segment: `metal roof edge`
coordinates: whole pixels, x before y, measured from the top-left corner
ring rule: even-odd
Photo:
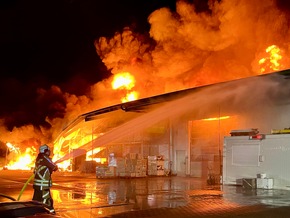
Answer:
[[[166,93],[149,97],[143,98],[136,100],[124,103],[117,104],[82,114],[66,126],[60,134],[61,135],[70,128],[75,126],[83,120],[90,121],[94,116],[110,112],[118,110],[122,110],[126,112],[135,111],[139,108],[146,106],[165,102],[173,100],[177,98],[185,95],[189,93],[203,89],[207,87],[226,83],[230,83],[236,81],[245,80],[256,77],[270,77],[274,75],[280,75],[285,76],[285,80],[290,78],[290,69],[286,69],[284,70],[271,73],[252,76],[248,77],[240,78],[233,80],[226,81],[218,83],[210,84],[202,86],[195,87]]]

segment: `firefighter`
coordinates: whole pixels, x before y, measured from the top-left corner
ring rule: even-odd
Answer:
[[[52,181],[51,176],[52,172],[58,170],[58,166],[53,162],[49,156],[50,156],[50,148],[45,144],[41,145],[39,149],[39,153],[36,159],[34,173],[34,181],[33,186],[34,192],[33,199],[31,200],[35,200],[43,203],[47,205],[49,209],[52,214],[56,214],[53,206],[53,200],[51,196],[50,189],[52,185]]]

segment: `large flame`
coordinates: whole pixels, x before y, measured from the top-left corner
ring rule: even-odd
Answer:
[[[12,170],[16,169],[25,170],[29,170],[34,167],[35,161],[37,154],[35,147],[28,147],[25,151],[21,151],[20,147],[8,142],[6,143],[7,151],[5,167]],[[76,129],[64,137],[63,135],[53,146],[53,152],[54,156],[52,158],[54,162],[66,155],[66,153],[78,148],[82,145],[89,143],[92,139],[92,135],[85,135],[80,133],[80,129]],[[124,97],[122,97],[121,101],[124,102],[136,100],[138,97],[138,92],[131,89],[135,86],[135,77],[128,72],[123,72],[115,75],[112,84],[112,89],[117,90],[125,90],[126,92]],[[99,148],[87,151],[86,160],[93,160],[97,162],[102,164],[107,162],[107,157],[101,157],[95,158],[94,155],[99,152],[103,150],[103,148]],[[71,171],[72,158],[69,159],[57,164],[62,171],[63,170]],[[67,146],[68,148],[63,151],[63,145],[67,143],[69,142]]]
[[[11,143],[6,143],[7,149],[6,161],[8,162],[6,165],[7,168],[13,170],[29,170],[34,167],[34,162],[36,154],[36,150],[34,147],[28,148],[25,149],[25,152],[22,153],[19,148]],[[8,156],[8,152],[9,150],[9,154]],[[9,158],[9,163],[8,161]]]

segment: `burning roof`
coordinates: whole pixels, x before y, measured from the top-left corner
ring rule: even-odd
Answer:
[[[215,113],[222,108],[222,113],[230,114],[243,113],[250,110],[252,114],[261,113],[261,108],[269,105],[274,105],[282,101],[289,104],[289,96],[290,90],[289,81],[290,71],[286,70],[280,72],[235,80],[218,84],[210,85],[173,92],[151,97],[137,100],[127,103],[120,104],[86,113],[78,117],[79,123],[74,122],[61,134],[59,139],[56,143],[58,150],[54,153],[61,154],[63,140],[71,140],[71,134],[79,135],[78,130],[87,128],[92,132],[88,132],[88,140],[84,144],[75,139],[75,145],[74,149],[79,148],[87,150],[94,148],[98,148],[127,137],[143,130],[167,119],[175,119],[181,116],[186,116],[190,119],[201,119],[211,114]],[[66,155],[64,158],[59,157],[61,161],[68,159],[70,155]],[[279,90],[279,86],[287,87]],[[88,121],[92,122],[91,126]],[[264,113],[267,110],[263,109]]]

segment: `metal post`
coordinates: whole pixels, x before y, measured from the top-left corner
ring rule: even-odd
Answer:
[[[186,164],[187,162],[186,169],[186,173],[189,177],[191,173],[191,141],[192,125],[192,121],[188,121],[187,130],[188,128],[187,135],[188,133],[187,137],[188,135],[187,144],[188,142],[187,152],[188,150],[187,155],[187,159],[186,162],[187,160]]]
[[[219,176],[220,178],[219,179],[221,183],[222,173],[223,175],[222,171],[223,167],[222,165],[222,161],[221,146],[221,122],[220,120],[221,116],[220,105],[219,107],[219,135],[218,133],[219,140],[218,138],[219,142],[218,141],[219,145],[218,143],[219,151],[219,166],[220,164],[219,169],[220,167],[219,171],[220,169]]]
[[[169,132],[170,130],[169,135],[169,173],[171,176],[173,172],[173,168],[172,170],[173,167],[172,164],[173,166],[173,136],[172,125],[172,121],[173,120],[169,119]]]

